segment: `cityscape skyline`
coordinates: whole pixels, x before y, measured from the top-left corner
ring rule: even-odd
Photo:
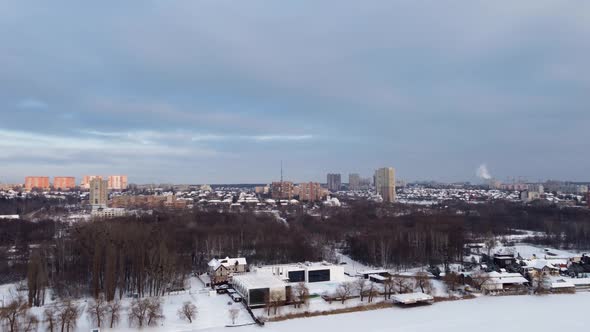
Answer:
[[[378,0],[361,8],[353,1],[305,1],[287,4],[203,2],[123,4],[40,4],[34,8],[20,1],[0,4],[2,51],[0,55],[0,114],[0,182],[14,182],[29,174],[81,175],[114,173],[133,174],[134,182],[261,183],[278,180],[278,160],[284,160],[286,173],[294,181],[324,181],[328,172],[372,174],[375,168],[394,164],[401,178],[409,180],[476,181],[475,169],[485,162],[496,179],[525,176],[529,179],[563,179],[586,182],[590,159],[586,151],[590,120],[588,87],[590,48],[583,42],[590,31],[590,3],[563,4],[545,0],[525,0],[514,3],[471,1],[449,9],[449,4],[434,1],[408,2]]]

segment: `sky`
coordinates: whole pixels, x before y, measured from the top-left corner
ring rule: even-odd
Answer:
[[[65,176],[127,174],[132,183],[263,183],[279,179],[282,160],[286,180],[325,182],[328,171],[342,173],[344,182],[350,172],[370,177],[377,167],[396,167],[397,177],[408,180],[477,181],[476,173],[482,163],[497,179],[522,176],[531,181],[550,179],[590,181],[590,1],[541,0],[497,1],[477,0],[384,0],[212,1],[100,1],[96,2],[0,0],[0,182],[23,182],[26,175]]]

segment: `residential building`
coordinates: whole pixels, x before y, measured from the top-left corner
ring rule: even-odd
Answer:
[[[123,208],[114,208],[102,207],[93,208],[91,212],[91,217],[99,219],[107,219],[125,216],[129,213],[128,212],[127,210]]]
[[[541,193],[534,191],[533,191],[526,190],[521,192],[520,197],[523,202],[529,202],[540,199],[541,197]]]
[[[243,273],[247,272],[247,263],[246,259],[242,257],[238,258],[231,258],[227,257],[223,259],[212,259],[208,264],[208,274],[211,281],[212,285],[224,283],[228,282],[232,278],[234,274]]]
[[[93,179],[97,179],[102,180],[102,176],[96,175],[85,175],[87,176],[83,176],[81,183],[81,188],[86,189],[90,189],[90,183]]]
[[[75,177],[54,177],[53,188],[57,190],[67,190],[74,189],[76,185]]]
[[[96,178],[90,181],[90,203],[94,209],[102,208],[106,208],[108,199],[108,181]]]
[[[274,199],[292,199],[293,195],[293,191],[294,187],[292,182],[286,181],[283,181],[279,182],[273,182],[271,186],[271,191],[273,200]]]
[[[512,266],[516,264],[516,259],[513,254],[509,254],[497,253],[493,255],[493,259],[494,265],[498,266],[500,268],[506,268]]]
[[[368,178],[361,178],[360,181],[360,190],[369,190],[371,187],[372,182],[370,177],[366,177]]]
[[[262,194],[264,195],[269,193],[269,189],[270,190],[268,185],[264,186],[256,186],[255,189],[255,193],[258,194]]]
[[[497,291],[518,291],[523,290],[529,281],[520,274],[516,273],[498,272],[495,271],[488,274],[488,278],[481,287],[484,292]]]
[[[396,200],[395,179],[395,172],[394,168],[388,167],[390,168],[381,168],[375,171],[374,180],[376,191],[382,198],[384,202],[393,202]]]
[[[349,190],[352,191],[356,191],[361,190],[361,179],[359,174],[355,173],[351,173],[350,175],[349,173]]]
[[[36,188],[46,190],[50,189],[50,184],[49,177],[47,176],[27,176],[25,179],[25,190],[30,191],[34,188]]]
[[[314,182],[310,182],[308,183],[303,183],[299,184],[299,189],[298,187],[299,195],[299,200],[302,201],[312,202],[321,201],[323,197],[322,193],[322,189],[320,183]]]
[[[15,189],[22,188],[22,184],[8,184],[0,183],[0,191],[17,190]]]
[[[126,190],[128,185],[127,176],[125,175],[114,175],[108,177],[108,188],[111,190]]]
[[[341,188],[341,174],[337,174],[329,173],[327,176],[327,182],[328,190],[332,192],[336,192],[340,190]]]

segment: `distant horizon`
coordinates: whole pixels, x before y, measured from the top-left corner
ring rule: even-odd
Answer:
[[[170,182],[166,181],[162,182],[153,181],[141,182],[130,179],[128,182],[129,185],[159,185],[163,184],[195,186],[200,185],[220,186],[229,185],[243,185],[248,186],[263,185],[267,185],[273,182],[280,182],[280,179],[268,181],[254,182],[245,181],[241,182],[220,182],[216,183],[208,182]],[[436,183],[445,184],[468,183],[472,185],[485,185],[489,183],[489,180],[477,179],[474,181],[465,180],[453,181],[444,181],[429,179],[408,180],[404,179],[396,178],[396,181],[403,181],[407,183]],[[522,183],[545,183],[549,181],[557,181],[565,183],[578,184],[590,184],[590,181],[583,181],[555,179],[546,179],[538,181],[533,181],[511,182],[501,181],[497,179],[491,179],[494,180],[499,181],[503,184]],[[300,180],[300,181],[284,178],[283,181],[296,183],[317,182],[324,185],[328,183],[324,180]],[[0,184],[6,184],[13,185],[24,184],[24,176],[22,181],[3,181],[0,177]],[[85,176],[73,176],[76,180],[76,185],[81,185],[81,179]],[[52,185],[54,176],[49,176],[50,182]],[[350,183],[343,178],[342,184],[348,184]],[[60,175],[59,177],[71,177],[68,175]],[[43,175],[30,175],[33,176],[45,176]],[[127,174],[119,174],[123,176]],[[340,173],[338,173],[344,175],[346,174]]]
[[[0,55],[0,181],[16,182],[25,174],[127,174],[136,182],[266,182],[280,178],[280,160],[284,162],[286,178],[320,182],[328,172],[371,174],[384,164],[396,167],[398,177],[410,180],[428,177],[442,182],[477,181],[476,172],[485,164],[489,176],[499,178],[526,176],[530,180],[564,178],[580,181],[590,177],[590,95],[590,43],[581,42],[590,36],[590,1],[564,2],[545,0],[523,0],[515,2],[465,1],[452,5],[442,1],[375,0],[367,3],[345,0],[279,2],[249,1],[126,2],[106,0],[91,4],[73,1],[29,3],[25,1],[4,1],[0,6],[2,51]]]

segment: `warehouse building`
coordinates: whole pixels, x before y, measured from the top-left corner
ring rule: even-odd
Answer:
[[[265,305],[266,302],[270,300],[284,302],[288,301],[287,297],[289,285],[279,278],[271,274],[263,273],[251,272],[233,276],[232,282],[234,289],[241,294],[244,302],[251,307],[257,307]]]
[[[267,273],[279,278],[281,280],[285,282],[292,283],[304,282],[308,283],[323,282],[341,282],[345,280],[344,271],[343,266],[335,265],[325,262],[319,262],[313,263],[308,262],[304,263],[266,266],[257,269],[258,272]]]

